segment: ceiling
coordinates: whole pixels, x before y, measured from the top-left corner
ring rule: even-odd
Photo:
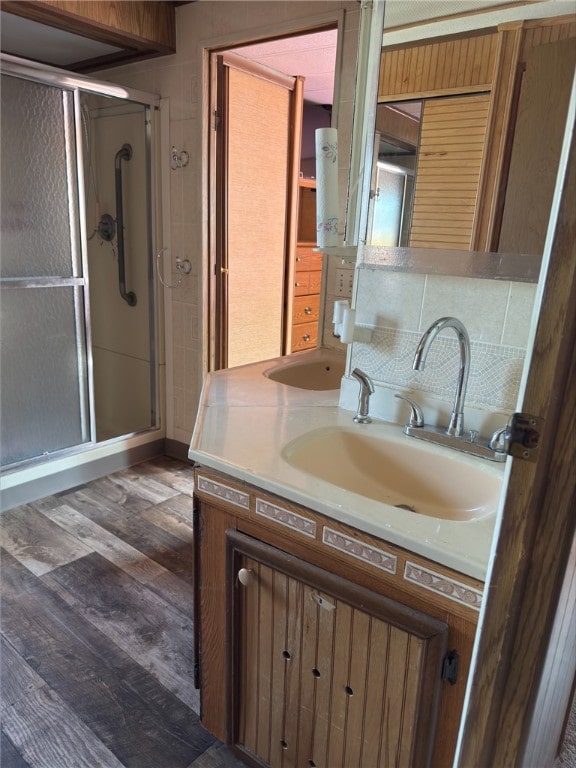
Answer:
[[[304,97],[306,101],[323,105],[332,104],[333,98],[337,30],[330,30],[285,38],[237,48],[238,53],[287,74],[305,76]],[[0,15],[0,34],[2,51],[8,53],[52,65],[73,70],[91,60],[118,52],[123,49],[2,11]],[[385,0],[385,27],[387,31],[404,28],[409,34],[412,26],[429,19],[440,19],[456,15],[458,25],[466,13],[472,13],[471,19],[487,18],[493,16],[489,12],[497,6],[530,16],[559,14],[566,8],[573,8],[573,0],[453,0]]]
[[[235,53],[289,75],[304,75],[304,101],[320,105],[332,105],[336,64],[337,30],[335,29],[270,41],[235,49]]]

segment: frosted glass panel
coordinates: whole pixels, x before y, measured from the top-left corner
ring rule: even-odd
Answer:
[[[0,399],[2,417],[0,441],[2,465],[41,455],[78,444],[87,440],[83,411],[86,407],[86,362],[78,340],[84,334],[75,307],[75,300],[80,305],[81,300],[80,289],[69,287],[52,288],[3,289],[0,306],[0,368],[2,372]]]
[[[4,75],[1,84],[1,130],[0,149],[2,160],[0,217],[2,242],[1,273],[3,277],[67,276],[79,274],[73,269],[74,255],[77,251],[77,188],[75,164],[72,96],[68,91]]]

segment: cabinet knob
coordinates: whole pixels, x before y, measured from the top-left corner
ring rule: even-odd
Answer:
[[[304,340],[302,341],[308,342],[312,339],[311,338],[310,334],[306,333],[307,334],[304,334],[302,338]]]
[[[240,583],[244,586],[248,586],[253,583],[254,579],[254,574],[252,570],[244,568],[241,568],[238,572],[237,576]]]
[[[307,307],[304,308],[304,313],[307,315],[311,315],[312,313],[312,308],[307,306]]]

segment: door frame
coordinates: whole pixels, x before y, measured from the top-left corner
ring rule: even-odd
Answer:
[[[207,130],[206,149],[207,167],[208,171],[205,181],[205,196],[208,219],[206,230],[206,278],[204,296],[206,302],[205,317],[206,327],[204,336],[206,343],[205,365],[208,372],[218,370],[220,366],[216,350],[223,336],[222,322],[217,313],[217,288],[216,271],[218,267],[216,254],[219,234],[215,225],[217,218],[217,204],[223,202],[217,200],[213,181],[219,172],[215,138],[219,117],[212,109],[216,87],[216,67],[211,64],[213,55],[235,52],[244,45],[258,44],[288,37],[302,36],[325,30],[337,30],[337,43],[333,114],[333,123],[337,124],[340,82],[339,75],[342,53],[344,13],[340,10],[321,14],[315,17],[298,19],[288,22],[280,22],[276,25],[261,31],[260,37],[243,36],[241,32],[224,40],[214,40],[203,48],[204,71],[206,75],[205,114],[205,123]],[[287,237],[295,237],[296,222],[288,220]],[[296,205],[297,188],[293,195],[293,205]]]
[[[556,218],[553,206],[544,258],[548,260],[546,279],[541,281],[540,308],[522,404],[523,411],[542,419],[538,461],[510,460],[509,479],[485,593],[485,604],[475,648],[476,663],[469,686],[467,710],[464,714],[456,766],[522,765],[524,751],[551,642],[553,626],[576,529],[576,491],[572,475],[575,457],[574,425],[576,414],[576,314],[574,310],[576,299],[576,142],[574,132],[574,96],[567,122],[567,132],[556,197]]]

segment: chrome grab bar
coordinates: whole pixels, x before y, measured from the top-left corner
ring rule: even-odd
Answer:
[[[123,207],[122,182],[122,173],[121,160],[129,161],[132,156],[132,145],[125,143],[115,155],[115,182],[116,204],[116,217],[117,233],[119,290],[122,298],[127,302],[129,306],[135,306],[137,302],[137,298],[134,292],[126,290],[125,263],[124,236]]]

